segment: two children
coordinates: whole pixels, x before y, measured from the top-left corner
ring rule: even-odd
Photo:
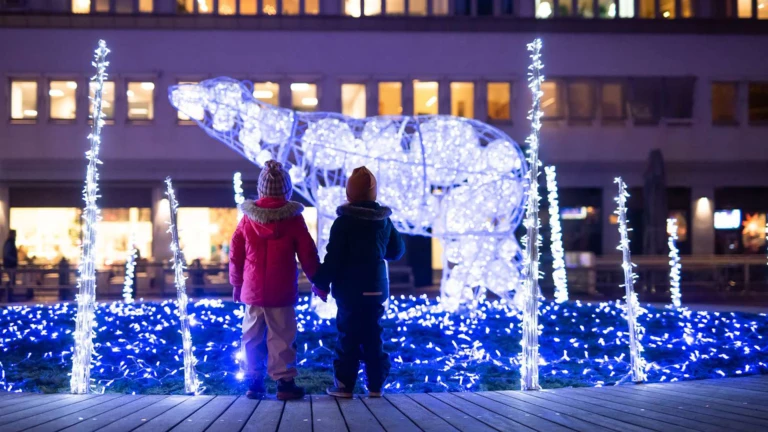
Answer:
[[[380,320],[384,313],[384,303],[389,294],[388,274],[385,260],[398,260],[404,253],[404,243],[389,218],[391,210],[376,203],[376,179],[366,167],[356,168],[347,183],[348,203],[337,209],[338,218],[332,226],[325,261],[320,265],[317,251],[301,214],[303,205],[290,201],[292,186],[289,176],[280,163],[269,160],[259,176],[259,201],[246,200],[241,206],[244,215],[233,236],[230,255],[230,281],[234,288],[233,299],[247,305],[243,325],[242,347],[245,352],[246,371],[250,381],[247,395],[250,399],[264,397],[264,369],[278,384],[277,398],[283,400],[303,398],[305,390],[294,383],[296,355],[295,342],[297,327],[294,307],[298,299],[296,255],[307,276],[314,284],[313,291],[324,300],[332,288],[338,305],[337,328],[339,333],[334,364],[335,384],[327,390],[329,394],[339,397],[352,397],[360,360],[365,362],[370,397],[379,396],[390,369],[389,357],[382,349]]]

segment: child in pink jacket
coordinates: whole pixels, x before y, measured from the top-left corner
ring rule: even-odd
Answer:
[[[296,385],[294,379],[297,375],[295,342],[297,330],[297,325],[294,307],[298,299],[296,256],[310,281],[319,267],[319,259],[316,247],[302,215],[303,205],[290,201],[292,186],[289,175],[280,163],[272,160],[267,162],[259,177],[259,197],[258,201],[246,200],[239,206],[244,215],[232,237],[230,256],[230,281],[234,288],[233,297],[235,301],[245,303],[245,314],[242,326],[242,343],[249,386],[246,396],[253,399],[260,398],[265,395],[264,378],[265,372],[278,383],[277,398],[281,400],[298,399],[304,396],[304,389]]]

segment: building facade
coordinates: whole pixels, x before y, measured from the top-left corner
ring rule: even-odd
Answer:
[[[630,220],[634,222],[636,252],[643,254],[641,222],[647,203],[642,191],[650,151],[660,148],[666,163],[667,207],[681,226],[681,251],[688,254],[764,253],[768,183],[768,0],[96,0],[0,0],[0,219],[0,241],[14,228],[27,254],[43,262],[54,262],[62,256],[76,258],[79,243],[81,196],[89,124],[90,60],[98,39],[105,39],[111,49],[105,109],[108,123],[103,132],[101,179],[104,216],[99,235],[103,263],[123,261],[132,234],[144,256],[162,260],[169,256],[163,178],[173,176],[182,208],[179,218],[188,259],[223,260],[236,219],[232,188],[232,173],[242,171],[247,195],[255,193],[256,167],[211,138],[167,103],[168,86],[222,76],[254,81],[254,96],[273,104],[303,110],[339,111],[354,116],[413,114],[448,114],[471,117],[496,125],[522,145],[529,132],[526,43],[538,36],[544,40],[545,74],[541,160],[557,166],[566,250],[611,254],[619,240],[613,213],[616,176],[622,176],[631,188]]]

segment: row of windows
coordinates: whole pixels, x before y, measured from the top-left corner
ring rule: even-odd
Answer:
[[[536,17],[543,19],[557,17],[612,18],[690,18],[696,15],[695,0],[527,0],[534,2]],[[494,11],[494,0],[336,0],[343,3],[343,15],[355,17],[385,15],[401,15],[424,16],[428,15],[489,16],[497,14],[512,15],[514,11],[514,0],[497,0],[499,11]],[[177,14],[258,15],[297,15],[302,14],[315,15],[320,13],[320,0],[233,0],[175,0]],[[153,13],[155,0],[71,0],[72,13],[84,14],[91,13]],[[753,6],[753,0],[717,0],[713,16],[768,19],[768,0],[757,0]]]
[[[588,79],[584,78],[550,79],[543,84],[541,106],[544,120],[552,121],[565,120],[572,124],[589,123],[597,119],[604,123],[622,123],[630,117],[634,125],[657,125],[662,120],[690,120],[693,116],[695,78],[690,77],[634,77],[622,79]],[[740,98],[740,82],[713,82],[711,89],[711,120],[714,125],[737,125],[745,120],[750,124],[766,124],[768,120],[768,82],[751,82],[746,85],[747,98]],[[48,82],[48,98],[49,118],[53,120],[75,120],[77,111],[77,81],[53,80]],[[155,85],[152,81],[126,81],[127,119],[131,121],[154,120]],[[38,119],[38,82],[30,80],[11,80],[11,119],[26,122]],[[503,122],[511,119],[511,84],[507,82],[490,82],[485,84],[486,120]],[[472,118],[480,117],[475,109],[475,82],[450,82],[450,115]],[[414,80],[413,85],[413,113],[417,115],[439,114],[439,82]],[[366,85],[359,83],[343,83],[341,87],[341,112],[352,117],[363,118],[369,115]],[[401,115],[403,111],[403,82],[379,82],[377,86],[378,98],[378,115]],[[318,91],[316,83],[291,83],[291,108],[301,111],[315,111],[318,105]],[[272,82],[256,82],[253,87],[253,97],[273,105],[280,106],[280,85]],[[108,121],[115,119],[115,81],[107,81],[104,89],[103,110]],[[740,102],[747,99],[748,110],[746,119],[740,118]],[[182,113],[178,113],[178,120],[191,120]],[[94,92],[95,83],[90,83],[90,97]],[[202,119],[202,110],[193,118]],[[188,80],[179,84],[195,84]],[[89,105],[89,117],[93,108]]]
[[[51,80],[48,84],[48,97],[49,119],[65,121],[77,119],[77,81]],[[38,82],[33,80],[11,80],[11,119],[23,123],[38,120]],[[126,81],[127,120],[132,121],[149,121],[154,119],[155,85],[152,81]],[[511,84],[507,82],[491,82],[486,84],[487,110],[487,119],[493,121],[510,121]],[[413,112],[418,115],[438,114],[439,82],[415,80],[413,84]],[[341,96],[342,114],[362,119],[367,116],[366,84],[344,82],[341,86]],[[451,82],[450,86],[451,114],[471,118],[475,117],[475,84],[471,82]],[[402,100],[403,82],[378,82],[378,115],[401,115],[403,111]],[[291,83],[290,88],[292,109],[303,111],[316,111],[318,104],[318,91],[316,83]],[[280,105],[280,85],[272,82],[256,82],[253,87],[253,97],[276,106]],[[107,120],[115,120],[115,81],[106,81],[103,93],[103,111]],[[89,83],[89,97],[94,95],[95,83]],[[178,120],[191,120],[185,114],[178,113]],[[202,119],[202,110],[193,118]],[[89,116],[92,116],[92,105],[88,104]],[[195,84],[190,81],[182,81],[178,84]]]

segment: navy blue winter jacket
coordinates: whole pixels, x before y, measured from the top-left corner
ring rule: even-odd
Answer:
[[[349,307],[358,304],[375,302],[382,303],[389,297],[389,279],[385,260],[392,261],[400,259],[405,251],[404,243],[400,235],[389,218],[391,210],[374,202],[357,202],[353,204],[346,204],[337,208],[338,217],[332,225],[326,256],[323,263],[312,281],[320,289],[327,291],[332,288],[332,294],[339,305]]]

